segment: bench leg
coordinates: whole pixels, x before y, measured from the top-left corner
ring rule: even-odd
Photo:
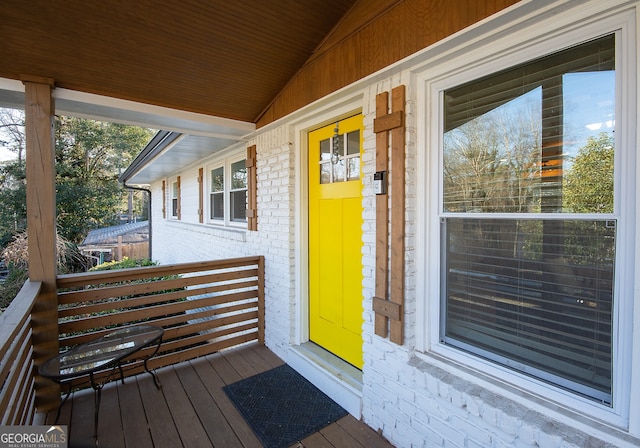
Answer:
[[[161,385],[158,379],[156,374],[148,368],[147,362],[148,358],[144,360],[144,367],[146,372],[147,372],[153,377],[154,383],[157,389],[161,389]]]
[[[104,384],[96,384],[93,373],[90,374],[91,385],[94,391],[95,402],[94,417],[94,438],[96,446],[98,445],[98,431],[99,415],[99,411],[101,399],[101,391]]]
[[[57,408],[57,411],[55,419],[54,424],[57,424],[60,417],[61,411],[62,406],[63,406],[69,397],[71,393],[72,389],[72,386],[70,382],[68,388],[68,389],[64,397],[60,403]]]

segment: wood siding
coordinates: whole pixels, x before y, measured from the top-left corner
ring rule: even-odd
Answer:
[[[198,1],[166,2],[160,9],[151,1],[102,3],[73,0],[7,0],[0,11],[0,38],[3,43],[3,57],[0,61],[0,77],[12,79],[28,74],[52,78],[58,87],[188,111],[251,122],[262,126],[434,43],[513,4],[516,0],[315,0],[296,2],[283,0],[230,2],[219,0],[204,3]]]
[[[476,0],[376,0],[372,1],[359,1],[341,21],[329,36],[257,121],[259,128],[347,85],[367,76],[445,38],[517,2],[517,0],[490,0],[480,2]]]

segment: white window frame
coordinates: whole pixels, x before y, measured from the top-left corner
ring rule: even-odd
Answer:
[[[226,214],[224,210],[225,207],[223,205],[223,216],[220,218],[216,218],[212,217],[213,209],[211,202],[214,195],[221,195],[223,199],[223,204],[227,205],[226,204],[225,195],[225,183],[228,176],[226,176],[224,162],[218,164],[209,166],[207,169],[207,208],[207,221],[214,224],[224,224]],[[213,192],[213,190],[212,171],[222,169],[223,175],[223,182],[222,191]]]
[[[235,163],[246,159],[246,151],[231,154],[226,157],[217,158],[206,164],[205,170],[206,184],[206,202],[205,206],[206,214],[206,223],[212,225],[245,229],[248,227],[247,221],[238,221],[231,220],[231,166]],[[224,178],[224,188],[223,192],[224,202],[224,219],[211,219],[211,189],[212,185],[211,176],[211,171],[223,166]]]
[[[612,10],[610,2],[592,2],[589,9],[581,5],[562,14],[542,15],[538,23],[512,23],[512,32],[488,31],[465,48],[459,48],[429,62],[428,69],[416,73],[418,96],[418,124],[417,147],[429,150],[418,150],[418,198],[427,198],[418,202],[417,265],[424,267],[426,273],[417,284],[416,296],[426,298],[418,303],[417,346],[422,356],[436,355],[461,366],[461,372],[471,369],[495,387],[506,393],[506,389],[524,391],[533,403],[553,402],[554,406],[583,414],[616,426],[640,431],[640,406],[629,400],[630,391],[640,391],[640,381],[633,379],[633,368],[638,368],[640,347],[633,347],[633,319],[634,275],[639,258],[635,251],[635,215],[640,196],[634,179],[638,161],[633,150],[636,146],[636,45],[635,36],[636,8]],[[613,407],[607,406],[448,346],[440,343],[441,313],[441,259],[440,212],[442,208],[442,95],[445,90],[499,71],[579,44],[616,31],[616,100],[615,213],[619,220],[616,274],[613,326]]]
[[[178,177],[176,176],[169,179],[168,186],[168,207],[169,209],[167,215],[169,219],[178,220],[180,203],[180,193],[181,195],[180,187],[178,187],[178,196],[174,198],[174,187],[178,182]],[[174,210],[173,201],[177,199],[177,207],[175,215]]]
[[[228,195],[229,199],[228,201],[229,205],[228,218],[231,224],[247,226],[246,209],[247,200],[248,196],[248,175],[245,181],[245,186],[243,189],[233,188],[232,184],[233,180],[233,172],[232,168],[234,164],[241,161],[245,162],[245,175],[247,175],[246,166],[246,155],[241,156],[243,157],[233,160],[229,160],[229,174],[228,178],[229,182],[228,187]],[[231,198],[232,194],[241,191],[245,191],[245,217],[244,221],[236,220],[232,220],[232,212],[233,202]]]

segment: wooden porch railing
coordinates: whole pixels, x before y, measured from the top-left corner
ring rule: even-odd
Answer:
[[[33,424],[35,416],[35,383],[32,338],[32,326],[31,311],[36,298],[40,291],[41,283],[27,281],[19,293],[6,310],[0,316],[0,411],[0,425],[28,425]]]
[[[63,275],[58,277],[60,350],[102,336],[116,327],[124,327],[141,323],[162,326],[165,330],[160,351],[147,363],[151,369],[181,362],[254,340],[264,344],[264,257],[253,257],[181,264]],[[141,373],[143,366],[139,360],[126,365],[125,376]]]
[[[254,340],[264,343],[264,257],[257,256],[245,258],[65,275],[58,276],[60,349],[85,342],[118,328],[144,323],[162,326],[165,331],[160,351],[147,363],[151,369],[181,362]],[[0,317],[0,425],[19,425],[40,424],[36,410],[36,368],[33,361],[32,328],[32,308],[42,284],[28,281],[11,304]],[[143,368],[142,362],[133,360],[124,369],[125,377],[141,372]],[[79,386],[85,379],[80,378],[75,384]],[[55,403],[40,403],[46,408]]]

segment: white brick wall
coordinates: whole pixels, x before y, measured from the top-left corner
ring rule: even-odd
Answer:
[[[417,95],[408,70],[362,88],[365,132],[363,161],[363,245],[362,250],[364,307],[363,322],[364,360],[362,394],[362,419],[398,447],[461,447],[468,448],[537,447],[550,448],[636,446],[639,442],[619,431],[564,411],[544,412],[544,405],[533,406],[530,401],[517,399],[517,391],[500,393],[500,387],[492,387],[468,374],[464,375],[441,360],[435,362],[429,355],[416,353],[417,337],[415,329],[418,324],[416,286],[419,274],[416,259],[417,209],[422,198],[417,198],[417,150],[416,134],[419,123],[416,109]],[[289,126],[283,126],[256,135],[247,145],[257,144],[258,204],[258,232],[248,232],[199,224],[193,210],[197,209],[197,167],[174,174],[182,176],[182,222],[161,218],[161,183],[153,184],[153,258],[166,263],[264,254],[266,271],[266,344],[283,359],[295,339],[297,311],[296,290],[296,177],[299,149],[292,144],[296,140]],[[375,289],[375,198],[371,179],[375,170],[375,136],[372,132],[376,95],[401,84],[407,86],[406,178],[405,289],[405,341],[402,347],[374,334],[374,317],[371,300]]]
[[[295,153],[285,130],[279,129],[260,136],[249,144],[257,144],[258,209],[258,232],[249,232],[245,230],[198,223],[198,169],[206,163],[175,174],[181,176],[182,220],[162,219],[162,191],[161,180],[152,186],[153,198],[153,221],[152,250],[154,259],[164,264],[258,255],[265,255],[266,330],[265,337],[267,345],[281,357],[293,340],[294,292],[294,240],[290,230],[294,225]]]
[[[549,448],[635,446],[639,441],[600,425],[589,436],[582,422],[571,425],[571,418],[559,420],[514,400],[455,375],[454,370],[448,371],[427,363],[428,357],[415,356],[416,336],[416,267],[415,263],[416,231],[416,168],[417,163],[415,97],[409,77],[405,73],[371,86],[364,91],[365,134],[363,163],[364,187],[363,261],[364,267],[364,323],[363,420],[375,429],[379,429],[397,447],[463,447],[467,448],[538,447]],[[375,290],[375,198],[371,181],[375,168],[375,138],[372,133],[376,96],[380,91],[389,91],[400,83],[407,86],[406,178],[405,289],[405,344],[401,347],[375,335],[371,298]]]
[[[633,446],[635,441],[611,438],[615,443],[588,434],[539,412],[428,363],[414,354],[416,340],[415,253],[416,199],[415,176],[416,154],[413,92],[408,88],[406,188],[407,204],[406,217],[405,344],[401,347],[375,335],[371,301],[375,288],[375,198],[371,181],[375,167],[375,138],[372,132],[375,94],[402,83],[411,84],[401,76],[364,90],[365,127],[363,165],[363,289],[365,298],[363,331],[364,353],[362,418],[371,427],[382,432],[397,447],[463,447],[467,448],[538,447],[548,448]],[[296,149],[290,142],[295,141],[284,126],[259,135],[247,144],[257,144],[258,206],[258,232],[250,232],[197,223],[196,211],[198,206],[197,166],[176,174],[181,176],[182,194],[182,220],[162,219],[161,181],[153,184],[153,257],[164,264],[255,255],[265,255],[266,343],[275,353],[284,358],[295,337],[296,302],[295,297],[295,197]]]
[[[387,341],[378,338],[377,359],[367,355],[364,373],[364,421],[375,429],[382,429],[383,434],[395,445],[401,447],[543,447],[547,448],[574,447],[598,447],[637,446],[637,440],[620,438],[613,434],[607,437],[605,428],[600,428],[601,433],[599,437],[587,433],[526,406],[492,392],[442,369],[431,365],[399,349],[394,353],[390,351]]]

